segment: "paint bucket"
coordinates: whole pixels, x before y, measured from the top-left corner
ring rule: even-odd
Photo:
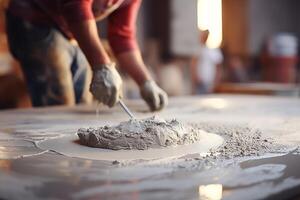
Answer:
[[[286,33],[282,33],[271,37],[267,45],[267,51],[266,60],[264,68],[264,80],[269,82],[292,83],[296,82],[296,68],[298,60],[298,42],[297,37],[291,34]]]

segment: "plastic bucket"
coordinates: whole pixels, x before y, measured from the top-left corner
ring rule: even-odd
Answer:
[[[296,68],[298,60],[298,38],[291,34],[279,34],[272,37],[271,38],[268,44],[268,49],[265,66],[264,67],[264,80],[271,82],[290,83],[294,83],[296,80]]]

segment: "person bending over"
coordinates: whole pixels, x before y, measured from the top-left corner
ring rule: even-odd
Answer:
[[[88,89],[99,102],[112,107],[122,98],[122,80],[113,63],[104,48],[97,30],[96,21],[108,18],[108,40],[120,67],[126,71],[138,84],[142,98],[146,101],[152,111],[159,110],[167,106],[168,96],[153,80],[143,61],[136,39],[136,20],[141,0],[11,0],[6,15],[6,24],[10,49],[13,55],[20,63],[26,79],[33,106],[58,105],[71,105],[82,102],[88,102]],[[87,69],[90,65],[92,72],[92,80],[89,84]],[[78,42],[79,47],[73,43],[74,39]]]

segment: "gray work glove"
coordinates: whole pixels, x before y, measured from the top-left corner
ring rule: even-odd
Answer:
[[[152,111],[160,110],[167,106],[168,102],[168,95],[152,80],[148,81],[147,81],[141,86],[140,87],[140,92],[142,97],[146,102]]]
[[[122,96],[122,80],[120,76],[115,67],[115,66],[114,62],[110,64],[105,64],[93,70],[93,74],[92,81],[90,85],[90,91],[93,95],[99,102],[109,106],[109,107],[113,107],[116,103],[118,103],[120,99]]]

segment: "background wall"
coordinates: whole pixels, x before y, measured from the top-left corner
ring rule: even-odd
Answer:
[[[223,0],[223,28],[224,36],[223,45],[230,54],[242,56],[257,55],[263,43],[267,36],[270,36],[279,32],[287,32],[294,33],[300,38],[300,1],[298,0]]]
[[[171,3],[171,36],[170,34],[171,40],[171,50],[173,54],[181,56],[188,56],[197,54],[199,50],[199,34],[197,24],[197,0],[190,0],[186,1],[180,0],[172,0]]]
[[[300,0],[249,0],[248,14],[249,16],[249,49],[252,54],[257,53],[263,41],[267,36],[281,32],[288,32],[295,33],[300,38],[300,11]]]

